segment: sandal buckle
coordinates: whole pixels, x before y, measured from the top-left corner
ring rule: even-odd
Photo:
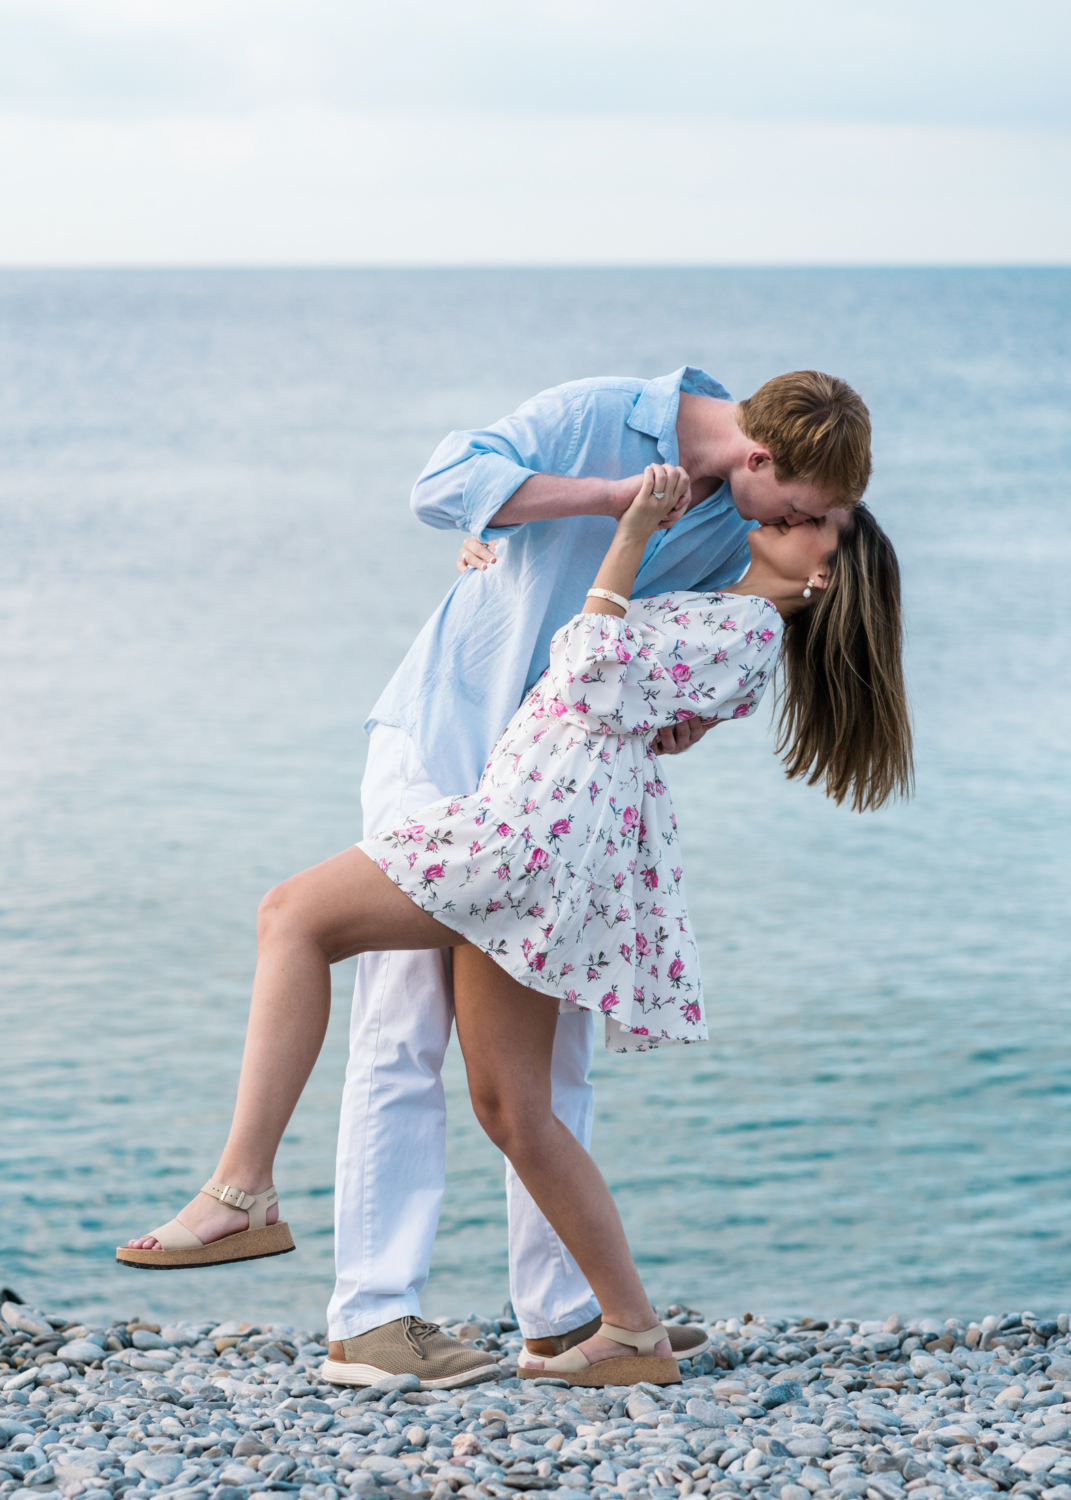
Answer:
[[[246,1202],[251,1197],[243,1191],[226,1185],[220,1194],[220,1201],[239,1210],[243,1209]]]

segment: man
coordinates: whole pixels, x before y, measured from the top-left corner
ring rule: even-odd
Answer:
[[[845,383],[809,370],[775,378],[741,404],[702,370],[687,367],[660,379],[605,378],[575,382],[542,393],[487,429],[448,435],[412,491],[413,510],[428,525],[458,528],[486,542],[510,539],[494,568],[465,572],[419,636],[364,726],[372,736],[362,794],[366,836],[447,794],[474,792],[490,750],[526,692],[545,670],[553,632],[579,611],[620,515],[635,497],[647,464],[681,465],[691,478],[685,513],[650,542],[633,591],[636,598],[681,589],[711,590],[738,580],[748,564],[747,533],[755,523],[801,524],[859,501],[870,476],[870,423],[864,403]],[[420,1319],[418,1297],[427,1277],[445,1177],[445,1105],[440,1073],[452,1021],[451,952],[365,954],[359,961],[339,1141],[336,1193],[337,1283],[328,1314],[332,1377],[366,1385],[384,1374],[414,1373],[437,1387],[468,1383],[493,1364],[493,1356],[460,1345]],[[561,1352],[595,1332],[600,1311],[577,1266],[507,1164],[511,1296],[528,1349],[537,1358]],[[553,1110],[587,1148],[591,1134],[593,1017],[585,1012],[561,1015],[553,1055]],[[660,737],[663,754],[685,750],[705,733],[696,719]],[[674,1351],[686,1358],[706,1346],[699,1330],[672,1328]]]

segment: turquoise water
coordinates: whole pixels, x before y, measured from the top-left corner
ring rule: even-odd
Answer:
[[[114,1267],[113,1245],[169,1217],[212,1168],[232,1100],[254,953],[253,912],[267,886],[358,838],[363,715],[452,575],[456,537],[418,527],[406,508],[410,484],[443,432],[493,419],[539,388],[588,372],[653,374],[697,362],[742,394],[781,369],[811,364],[843,375],[865,392],[877,429],[871,502],[897,543],[905,571],[919,787],[913,803],[861,819],[780,776],[765,715],[717,735],[671,767],[716,1039],[708,1047],[597,1061],[596,1153],[616,1192],[651,1292],[718,1312],[975,1313],[1027,1305],[1040,1314],[1068,1303],[1070,1069],[1068,1065],[1071,565],[1071,273],[1064,271],[508,272],[0,273],[0,1280],[50,1309],[278,1316],[320,1327],[331,1282],[333,1156],[353,965],[339,966],[331,1035],[281,1152],[277,1178],[300,1251],[276,1263],[141,1280]],[[425,1312],[497,1310],[507,1294],[501,1162],[473,1122],[455,1053],[450,1058],[451,1174]]]

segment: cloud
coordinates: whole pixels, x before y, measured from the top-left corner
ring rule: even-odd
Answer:
[[[1064,0],[807,0],[532,0],[514,7],[497,0],[390,0],[0,0],[0,264],[963,263],[1050,263],[1071,260],[1066,191],[1071,133],[1071,14]]]
[[[339,111],[282,110],[237,118],[175,117],[151,122],[0,120],[0,192],[8,209],[0,223],[0,264],[919,264],[1050,263],[1071,260],[1071,202],[1051,187],[1071,174],[1071,132],[826,124],[576,116],[363,114]]]
[[[16,0],[0,0],[0,98],[9,110],[46,115],[150,118],[169,113],[236,113],[286,107],[494,114],[708,116],[748,120],[861,121],[976,126],[1071,126],[1071,14],[1064,0],[879,0],[661,0],[531,0],[519,7],[492,0],[392,0],[390,5],[359,0]]]

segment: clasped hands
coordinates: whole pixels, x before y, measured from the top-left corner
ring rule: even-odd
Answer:
[[[653,747],[657,754],[669,755],[682,753],[700,741],[710,727],[697,717],[661,729],[655,737]],[[497,562],[496,551],[497,541],[483,542],[473,536],[463,542],[456,565],[460,574],[470,570],[485,571]],[[641,489],[645,476],[639,475],[619,482],[621,490],[621,515],[629,507]],[[689,492],[686,488],[677,506],[662,521],[657,529],[669,529],[687,509]],[[683,470],[674,471],[672,466],[654,466],[655,484],[659,490],[664,490],[667,483],[676,474],[687,478]]]

